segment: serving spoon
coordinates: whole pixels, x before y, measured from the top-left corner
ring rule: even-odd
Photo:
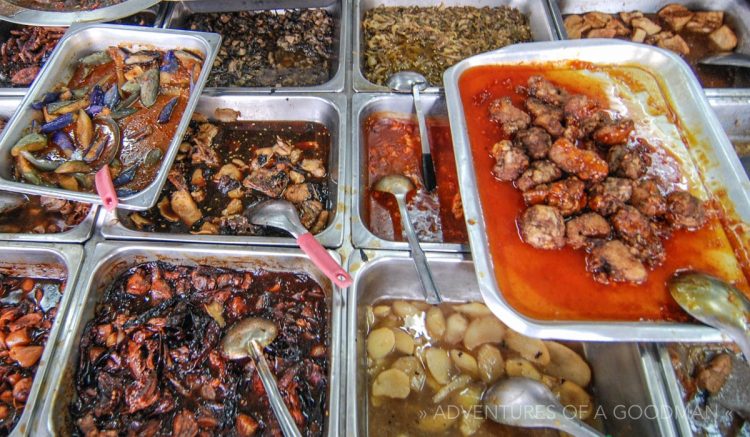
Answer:
[[[698,320],[721,331],[730,337],[737,344],[744,355],[746,360],[750,361],[750,302],[744,294],[735,287],[715,277],[697,272],[681,272],[674,276],[668,283],[668,288],[675,301],[689,314]]]
[[[26,195],[12,192],[4,191],[0,191],[0,213],[3,213],[11,211],[20,207],[29,200]]]
[[[443,302],[435,284],[425,255],[421,247],[408,214],[406,206],[406,197],[408,193],[415,189],[413,184],[410,179],[402,175],[390,175],[384,177],[377,181],[374,187],[376,191],[392,194],[396,199],[398,206],[402,225],[408,241],[412,255],[427,302],[431,304],[438,304]]]
[[[729,53],[723,53],[706,57],[699,60],[698,63],[705,65],[730,66],[746,68],[750,68],[750,55],[736,52],[731,52]]]
[[[271,407],[278,421],[282,431],[286,437],[296,437],[301,435],[280,393],[274,376],[263,354],[263,349],[275,340],[278,334],[278,330],[275,324],[265,319],[259,318],[247,318],[236,323],[227,333],[221,343],[222,350],[226,357],[232,360],[248,358],[253,360],[264,388],[268,396]]]
[[[486,390],[482,398],[486,415],[492,420],[498,423],[513,426],[529,428],[553,428],[567,433],[577,437],[604,437],[601,433],[571,415],[565,412],[564,408],[548,387],[542,383],[532,379],[523,377],[511,377],[497,382]]]
[[[425,77],[417,72],[409,71],[403,71],[394,74],[388,78],[386,84],[392,91],[402,93],[412,93],[414,105],[419,127],[420,138],[422,150],[422,173],[424,185],[427,191],[433,191],[436,186],[436,180],[434,164],[432,158],[426,123],[422,107],[420,93],[428,87],[428,83]]]
[[[261,226],[268,226],[284,230],[292,235],[301,249],[307,254],[315,265],[330,279],[339,287],[346,288],[352,284],[352,278],[330,255],[326,250],[301,223],[297,212],[293,204],[284,200],[268,200],[250,207],[245,211],[245,215],[251,223]]]

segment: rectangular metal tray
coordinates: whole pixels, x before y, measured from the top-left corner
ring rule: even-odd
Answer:
[[[128,17],[122,19],[126,19],[131,17],[140,15],[144,15],[149,17],[149,19],[153,19],[153,23],[144,27],[155,27],[157,28],[162,27],[168,8],[168,4],[164,3],[160,3],[155,5],[154,5]],[[111,24],[117,24],[112,22]]]
[[[546,0],[484,0],[480,2],[465,0],[351,0],[354,8],[352,27],[352,87],[355,92],[367,92],[390,91],[387,87],[373,83],[364,76],[363,66],[364,60],[362,56],[364,40],[364,34],[362,23],[366,12],[380,6],[392,7],[415,6],[426,7],[447,6],[461,6],[490,7],[509,6],[517,9],[528,17],[534,41],[546,41],[558,39],[553,19]]]
[[[743,54],[750,55],[750,4],[742,0],[671,0],[667,2],[660,2],[652,0],[632,0],[620,2],[615,2],[607,0],[548,0],[557,31],[560,39],[567,40],[567,35],[563,22],[563,15],[583,13],[593,11],[612,13],[637,10],[648,13],[655,13],[669,3],[683,4],[687,7],[696,10],[720,10],[725,12],[725,19],[737,34],[739,44],[735,51]],[[709,96],[723,96],[740,95],[747,92],[739,88],[705,88],[705,93]]]
[[[673,53],[641,44],[607,40],[569,40],[518,45],[472,57],[459,63],[445,72],[446,93],[459,175],[459,181],[472,252],[481,289],[486,303],[511,328],[535,337],[593,341],[695,341],[699,342],[722,341],[720,332],[707,326],[661,322],[598,322],[540,321],[523,316],[507,303],[496,280],[486,232],[483,209],[476,184],[471,148],[466,128],[458,81],[465,71],[476,65],[509,64],[574,60],[601,65],[627,64],[640,66],[663,78],[660,85],[682,127],[687,125],[694,138],[690,143],[714,146],[690,148],[688,159],[701,163],[702,181],[710,193],[729,202],[733,230],[741,239],[740,243],[747,247],[750,234],[742,228],[742,223],[750,223],[750,183],[729,141],[708,104],[702,90],[686,64]],[[727,195],[717,195],[724,189]]]
[[[367,165],[368,151],[365,143],[363,129],[364,123],[368,116],[376,112],[391,112],[409,114],[414,112],[413,99],[411,94],[353,94],[352,99],[351,137],[352,153],[352,244],[356,247],[372,249],[409,250],[408,242],[401,242],[385,240],[373,234],[368,228],[364,221],[364,211],[367,200]],[[421,95],[422,106],[426,117],[434,117],[447,118],[447,111],[444,95],[437,93],[426,93]],[[425,251],[461,252],[469,252],[468,244],[446,243],[425,243],[420,244]]]
[[[602,418],[608,435],[623,436],[634,435],[676,436],[668,416],[653,414],[664,405],[665,396],[656,361],[635,343],[583,343],[584,354],[593,371],[593,391],[597,409],[595,414]],[[405,252],[361,251],[350,259],[350,270],[354,277],[354,285],[350,287],[348,297],[347,344],[346,357],[347,361],[346,404],[352,407],[346,417],[346,436],[367,435],[367,394],[365,364],[365,339],[360,335],[366,319],[359,313],[360,305],[367,305],[382,299],[423,299],[423,293],[412,261]],[[482,297],[475,275],[472,261],[459,254],[428,254],[436,283],[446,302],[482,301]],[[629,409],[633,412],[649,412],[649,414],[624,414]]]
[[[0,274],[25,275],[33,277],[49,279],[65,279],[65,286],[62,291],[63,295],[58,305],[58,311],[54,321],[34,378],[25,408],[17,424],[10,435],[15,436],[33,435],[30,430],[33,418],[37,411],[45,402],[44,387],[50,364],[55,362],[52,355],[58,346],[59,341],[58,337],[66,319],[69,305],[75,298],[76,283],[84,254],[83,247],[79,245],[64,244],[2,243],[2,250],[3,255],[0,259]]]
[[[90,212],[79,225],[65,232],[53,234],[15,233],[0,233],[0,240],[19,241],[29,241],[65,243],[80,243],[85,241],[91,236],[99,206],[92,205]],[[20,103],[21,97],[0,97],[0,117],[8,119],[14,114]]]
[[[310,86],[286,87],[205,87],[205,93],[238,92],[338,92],[344,91],[349,51],[348,47],[351,17],[349,0],[224,0],[195,0],[186,2],[174,2],[164,21],[164,28],[181,29],[191,15],[196,13],[229,12],[256,10],[272,10],[321,8],[331,13],[334,23],[333,57],[332,62],[330,79],[322,84]]]
[[[328,184],[332,217],[327,227],[315,237],[325,246],[332,248],[340,247],[344,242],[345,201],[346,195],[348,148],[346,144],[347,120],[347,102],[344,95],[331,94],[323,95],[270,96],[234,95],[201,96],[195,111],[212,118],[215,108],[231,108],[241,112],[240,120],[264,121],[268,120],[291,121],[313,121],[326,125],[331,135],[331,142],[328,165],[329,180]],[[122,222],[127,219],[127,211],[118,210],[111,212],[103,211],[99,223],[99,228],[103,237],[111,239],[159,240],[227,244],[243,244],[289,246],[296,246],[296,239],[289,237],[241,236],[217,235],[199,235],[171,233],[143,232],[128,228]]]
[[[58,188],[46,187],[13,181],[11,171],[13,163],[9,151],[21,137],[23,130],[30,125],[32,118],[32,110],[26,108],[54,86],[72,74],[71,63],[82,56],[114,44],[127,43],[150,45],[160,49],[188,48],[205,54],[204,68],[196,82],[174,136],[162,160],[161,168],[152,183],[143,190],[133,195],[119,199],[119,207],[124,209],[143,210],[154,205],[166,179],[169,168],[176,155],[184,133],[209,73],[220,39],[217,34],[177,31],[129,26],[105,25],[91,25],[71,26],[70,30],[62,38],[22,101],[19,109],[9,121],[5,130],[0,139],[0,189],[33,194],[39,194],[96,204],[102,204],[101,198],[96,194],[71,191]]]
[[[750,143],[750,93],[742,96],[722,97],[709,97],[708,100],[711,107],[717,116],[724,130],[731,142]],[[745,173],[750,175],[750,156],[739,156],[740,160],[744,169]]]
[[[330,330],[329,347],[330,360],[328,402],[328,420],[326,424],[326,435],[332,437],[339,436],[338,420],[340,416],[341,375],[343,363],[342,346],[344,342],[341,338],[345,304],[343,292],[324,276],[302,251],[282,248],[267,249],[252,247],[238,248],[188,244],[100,242],[96,245],[91,242],[87,247],[87,261],[83,268],[81,278],[76,289],[76,298],[73,302],[65,326],[65,336],[60,341],[54,359],[57,364],[49,375],[44,392],[45,403],[34,421],[33,435],[69,435],[70,429],[68,406],[75,395],[73,384],[78,363],[78,351],[80,339],[86,324],[93,316],[107,289],[119,275],[135,265],[152,261],[160,261],[182,265],[204,265],[242,270],[262,268],[273,271],[297,271],[306,273],[319,283],[329,297]],[[329,252],[336,260],[340,259],[337,253]]]

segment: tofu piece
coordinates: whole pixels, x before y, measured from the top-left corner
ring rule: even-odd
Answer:
[[[593,28],[596,29],[605,27],[612,18],[612,16],[608,14],[599,12],[590,12],[583,16],[584,20]]]
[[[613,18],[605,27],[605,29],[613,29],[616,36],[625,37],[631,35],[631,30],[623,22],[616,18]]]
[[[677,32],[681,31],[692,18],[694,13],[684,6],[680,4],[669,4],[661,9],[657,14],[667,25],[672,31]]]
[[[587,34],[587,38],[608,38],[610,39],[616,37],[616,30],[609,28],[601,28],[599,29],[593,29]]]
[[[564,24],[569,39],[578,39],[582,38],[585,32],[591,29],[591,25],[587,22],[579,15],[570,15],[565,17]]]
[[[631,37],[631,41],[639,43],[643,43],[647,35],[645,31],[646,30],[644,30],[640,28],[635,28],[633,32]]]
[[[653,35],[658,33],[662,30],[661,26],[660,26],[649,19],[645,17],[635,18],[631,20],[630,24],[635,28],[640,28],[646,31],[647,35]]]
[[[726,25],[722,25],[721,27],[709,34],[708,38],[712,49],[719,51],[731,51],[735,49],[738,43],[737,35]]]
[[[690,21],[685,25],[685,29],[691,32],[709,34],[723,25],[723,11],[700,11],[694,13]]]
[[[640,18],[644,16],[643,12],[637,11],[632,11],[628,12],[620,12],[619,15],[620,19],[626,24],[630,25],[631,20],[635,18]]]
[[[684,39],[678,35],[675,35],[669,38],[661,39],[657,44],[658,47],[670,50],[684,56],[690,54],[690,49]]]

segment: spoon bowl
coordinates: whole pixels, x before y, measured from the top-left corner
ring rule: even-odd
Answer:
[[[426,79],[422,74],[412,71],[401,71],[390,76],[385,84],[393,91],[407,93],[411,93],[414,86],[418,86],[421,92],[428,87],[428,83]]]
[[[416,188],[410,179],[402,175],[389,175],[378,180],[374,187],[375,190],[378,191],[392,194],[395,196],[405,196]]]
[[[750,56],[742,53],[732,52],[728,53],[722,53],[706,57],[699,60],[699,64],[705,65],[726,66],[730,66],[744,68],[750,68]]]

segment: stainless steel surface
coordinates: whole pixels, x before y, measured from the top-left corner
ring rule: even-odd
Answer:
[[[124,0],[117,4],[106,7],[85,11],[62,12],[38,10],[19,6],[7,0],[0,0],[0,17],[5,20],[21,24],[51,26],[62,26],[76,23],[109,21],[129,16],[157,4],[160,0]]]
[[[0,214],[12,211],[18,208],[28,201],[28,197],[26,195],[5,191],[0,191]]]
[[[717,116],[725,132],[735,147],[744,145],[750,152],[750,93],[741,96],[725,97],[709,97],[709,102],[713,110]],[[750,174],[750,154],[746,155],[738,155],[746,174]]]
[[[389,241],[378,237],[368,229],[365,218],[368,199],[368,188],[367,184],[368,172],[367,166],[368,154],[365,141],[364,130],[364,123],[367,118],[374,113],[385,112],[401,114],[411,114],[413,110],[413,101],[411,96],[398,94],[354,94],[352,98],[351,135],[351,148],[353,152],[352,163],[352,243],[355,247],[372,249],[409,250],[408,242]],[[447,110],[444,97],[440,93],[421,94],[421,100],[423,104],[426,118],[438,118],[447,120]],[[420,242],[424,251],[469,252],[468,244],[446,243],[436,243]]]
[[[91,235],[96,221],[96,217],[98,210],[98,206],[92,205],[90,212],[81,223],[66,232],[51,234],[17,233],[0,233],[0,241],[32,241],[52,243],[78,243],[86,241]],[[15,113],[19,106],[21,99],[20,97],[4,97],[0,91],[0,117],[8,119]]]
[[[699,64],[726,66],[733,66],[745,68],[750,68],[750,56],[742,53],[721,53],[721,54],[710,56],[699,60]]]
[[[143,210],[154,205],[166,179],[169,168],[176,155],[184,133],[208,75],[221,37],[215,34],[200,33],[148,28],[133,26],[101,25],[90,25],[72,26],[59,43],[20,104],[20,108],[9,121],[0,139],[0,189],[21,192],[46,195],[97,204],[101,204],[101,200],[96,194],[76,192],[57,188],[46,187],[12,181],[12,172],[13,160],[10,155],[10,150],[30,124],[33,116],[31,109],[26,109],[43,94],[73,74],[72,62],[84,55],[114,45],[125,43],[149,45],[164,50],[176,48],[186,48],[198,51],[205,55],[204,67],[195,85],[175,134],[162,160],[161,168],[150,185],[138,193],[120,199],[119,207],[124,209]]]
[[[293,204],[285,200],[267,200],[247,209],[245,213],[249,221],[253,224],[261,226],[269,226],[286,231],[296,239],[307,232],[300,221],[295,208]]]
[[[566,414],[563,406],[548,386],[541,382],[527,377],[509,377],[496,382],[483,393],[483,402],[487,416],[495,422],[512,426],[527,428],[548,428],[557,429],[577,437],[604,437],[601,433],[573,416]]]
[[[326,126],[331,134],[331,147],[329,152],[328,169],[329,179],[328,186],[332,216],[327,227],[315,236],[322,245],[331,248],[340,247],[344,242],[346,199],[347,194],[345,188],[350,183],[347,171],[348,155],[347,137],[348,127],[346,96],[342,95],[266,96],[232,95],[204,96],[199,101],[196,112],[209,116],[218,108],[232,108],[241,112],[240,120],[268,121],[273,120],[279,121],[300,120],[317,122]],[[103,236],[109,239],[127,239],[177,241],[209,243],[296,246],[295,239],[288,237],[270,237],[180,234],[172,233],[147,233],[128,228],[122,223],[128,220],[126,211],[118,211],[111,213],[102,210],[99,227]]]
[[[176,2],[164,22],[164,27],[176,29],[183,28],[189,17],[196,13],[227,12],[250,10],[274,10],[282,13],[284,9],[298,9],[321,8],[331,13],[334,21],[334,33],[333,50],[334,56],[331,63],[331,70],[330,79],[323,84],[311,86],[287,87],[206,87],[205,92],[211,94],[231,91],[235,93],[260,92],[344,92],[347,66],[346,60],[348,55],[347,44],[349,38],[351,18],[350,7],[350,0],[279,0],[275,1],[267,0],[197,0],[184,2]]]
[[[663,387],[657,367],[651,356],[642,353],[638,345],[631,343],[593,343],[583,343],[584,356],[592,369],[593,378],[591,386],[597,408],[595,413],[604,423],[605,431],[612,436],[675,436],[670,417],[666,414],[654,414],[662,411],[664,399]],[[404,252],[359,250],[352,255],[349,264],[355,283],[348,291],[346,337],[346,405],[351,406],[346,415],[346,436],[368,436],[367,402],[369,389],[367,385],[365,340],[363,336],[366,320],[363,307],[384,299],[403,299],[422,300],[422,295],[418,278],[408,254]],[[482,301],[473,265],[466,255],[431,253],[428,257],[446,302]]]
[[[435,6],[460,6],[491,7],[508,6],[516,8],[529,18],[529,23],[534,41],[546,41],[558,39],[554,23],[547,0],[483,0],[479,1],[461,0],[351,0],[354,8],[352,26],[352,87],[355,92],[389,92],[389,87],[376,84],[365,78],[363,66],[364,60],[362,56],[364,41],[364,31],[362,27],[362,22],[367,11],[379,6],[393,7],[412,6],[428,7]]]
[[[651,0],[636,0],[620,1],[598,0],[549,0],[551,12],[560,39],[567,40],[567,35],[563,23],[563,15],[595,11],[610,13],[636,10],[648,13],[655,13],[668,3],[682,4],[693,10],[717,10],[725,12],[725,21],[737,34],[739,42],[735,52],[750,56],[750,4],[743,0],[671,0],[667,2],[662,2]],[[742,89],[723,88],[706,88],[704,93],[709,96],[730,96],[743,94]]]
[[[681,125],[689,127],[693,137],[691,144],[713,144],[713,149],[686,151],[689,160],[700,162],[702,183],[714,196],[729,201],[739,224],[731,230],[741,237],[741,244],[747,244],[748,232],[740,227],[742,223],[750,223],[750,183],[717,119],[710,109],[699,85],[685,63],[672,53],[644,45],[605,40],[570,40],[554,42],[518,45],[470,58],[449,69],[445,74],[446,92],[464,210],[471,246],[484,299],[493,312],[512,328],[535,337],[600,341],[721,341],[722,335],[715,329],[697,325],[660,322],[598,322],[542,321],[525,317],[512,308],[504,298],[496,279],[486,231],[486,227],[477,189],[470,143],[465,127],[465,119],[457,80],[469,68],[479,65],[526,62],[544,62],[576,60],[602,65],[626,63],[640,66],[662,78],[660,85]],[[726,196],[720,193],[726,189]]]
[[[75,298],[76,283],[83,260],[84,252],[81,246],[77,245],[3,243],[2,248],[3,255],[0,259],[0,274],[10,274],[16,276],[22,276],[27,275],[31,277],[49,279],[65,279],[65,287],[61,290],[63,295],[58,305],[58,311],[52,326],[31,387],[25,408],[17,424],[10,435],[15,436],[33,435],[30,431],[33,417],[46,401],[43,395],[45,383],[51,363],[55,362],[52,358],[59,342],[58,337],[66,319],[69,305]]]
[[[65,327],[65,336],[60,339],[54,360],[57,364],[49,375],[44,392],[45,403],[36,418],[33,430],[33,435],[68,435],[70,430],[68,407],[75,394],[73,383],[78,362],[79,343],[86,323],[93,317],[97,304],[101,302],[107,289],[117,277],[134,265],[155,260],[182,265],[206,265],[240,270],[263,268],[268,270],[305,272],[319,283],[328,296],[330,337],[328,341],[330,358],[328,401],[329,414],[326,426],[326,435],[332,437],[339,436],[340,401],[343,355],[342,325],[345,305],[343,292],[332,285],[304,254],[297,250],[280,248],[266,249],[254,247],[238,248],[202,245],[155,243],[98,242],[92,241],[86,246],[87,257],[75,295]]]

